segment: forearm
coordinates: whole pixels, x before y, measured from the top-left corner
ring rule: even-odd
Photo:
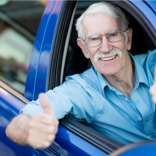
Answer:
[[[21,114],[14,118],[8,126],[6,130],[6,134],[10,139],[19,144],[23,145],[27,145],[27,143],[28,129],[30,118],[31,117],[25,114]]]

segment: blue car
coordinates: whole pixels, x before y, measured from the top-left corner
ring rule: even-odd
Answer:
[[[21,1],[1,0],[0,3],[0,156],[61,156],[72,156],[76,155],[81,156],[88,156],[92,155],[96,156],[117,155],[127,156],[132,155],[156,155],[155,148],[156,150],[156,145],[155,141],[146,142],[126,146],[112,139],[107,137],[85,125],[74,120],[67,116],[60,121],[59,129],[54,142],[46,149],[38,150],[28,146],[21,146],[11,141],[5,134],[5,129],[10,122],[29,101],[37,99],[39,94],[62,84],[67,76],[77,73],[81,73],[91,67],[91,62],[84,57],[76,41],[77,37],[77,33],[75,29],[75,21],[86,9],[90,5],[98,1],[81,1],[53,0],[45,1],[41,0],[35,1]],[[110,1],[125,10],[127,18],[128,18],[130,23],[129,27],[133,29],[133,40],[131,52],[133,55],[147,53],[147,50],[152,50],[156,49],[156,1],[140,1],[142,0],[130,1]]]

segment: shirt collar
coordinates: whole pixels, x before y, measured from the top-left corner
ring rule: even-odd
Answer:
[[[133,60],[134,60],[135,68],[135,75],[136,83],[135,88],[137,88],[138,87],[140,83],[144,83],[145,84],[149,87],[149,85],[148,81],[147,76],[144,69],[142,64],[134,57],[136,56],[131,56],[133,55],[129,53]]]
[[[134,60],[135,68],[135,74],[136,84],[134,88],[135,89],[137,89],[140,83],[143,83],[147,85],[148,87],[149,85],[146,74],[143,67],[137,60],[136,58],[129,53],[133,60]],[[105,98],[105,94],[104,90],[107,85],[111,91],[112,90],[116,92],[118,92],[118,90],[110,85],[108,81],[105,79],[101,73],[97,72],[98,78],[101,86],[103,90],[104,96]]]
[[[105,98],[105,92],[104,91],[106,86],[110,88],[108,89],[115,91],[116,90],[118,89],[116,89],[110,85],[108,81],[105,79],[101,73],[97,72],[98,77],[102,90],[103,90],[104,96]]]

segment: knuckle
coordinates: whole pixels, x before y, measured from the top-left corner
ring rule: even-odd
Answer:
[[[52,126],[48,127],[46,132],[49,134],[53,134],[54,130],[54,128],[55,127]]]
[[[51,130],[52,134],[55,134],[57,129],[54,125]]]
[[[59,124],[59,123],[58,119],[55,119],[54,123],[53,121],[53,126],[54,124],[57,128]]]
[[[34,140],[30,137],[28,137],[27,142],[28,145],[30,146],[34,146],[33,141]]]
[[[33,147],[37,149],[44,149],[49,147],[50,146],[50,142],[46,141],[48,142],[43,141],[45,142],[40,142],[39,144],[35,144],[31,147]]]
[[[48,141],[40,141],[40,144],[37,145],[39,149],[44,149],[49,147],[50,146],[50,142]]]
[[[56,117],[54,122],[57,127],[59,123],[59,122],[57,118]]]
[[[48,137],[48,141],[50,142],[50,145],[53,140],[54,142],[55,136],[55,135],[49,135]]]
[[[51,144],[52,143],[48,141],[46,142],[45,143],[45,148],[48,148]]]

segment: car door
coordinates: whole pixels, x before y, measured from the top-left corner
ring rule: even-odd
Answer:
[[[28,100],[24,97],[24,93],[27,74],[29,63],[34,42],[38,27],[45,7],[44,4],[39,1],[34,2],[34,1],[30,2],[26,1],[11,1],[5,0],[7,1],[0,1],[0,122],[0,155],[4,156],[9,155],[15,156],[19,155],[20,150],[20,146],[12,141],[6,136],[5,131],[6,127],[15,116],[19,114],[19,110],[24,107]],[[31,149],[31,154],[34,154],[34,149]]]

